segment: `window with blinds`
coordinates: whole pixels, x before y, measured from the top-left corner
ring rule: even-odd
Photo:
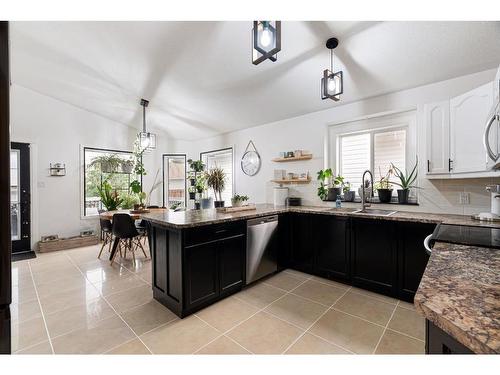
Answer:
[[[226,175],[226,182],[224,191],[222,193],[222,200],[224,200],[226,206],[231,206],[231,199],[233,195],[233,148],[227,148],[225,149],[200,153],[200,160],[205,164],[205,168],[207,171],[217,166],[223,169]],[[215,199],[213,189],[208,189],[208,196]]]
[[[339,161],[340,173],[346,181],[350,182],[353,190],[357,191],[362,182],[361,180],[363,172],[368,169],[374,172],[374,181],[380,180],[380,173],[384,177],[392,163],[404,171],[406,163],[406,136],[407,130],[406,129],[384,130],[373,130],[361,133],[344,135],[340,136],[339,147]]]

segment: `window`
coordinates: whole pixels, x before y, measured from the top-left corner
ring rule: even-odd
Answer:
[[[226,148],[219,150],[204,152],[200,153],[200,159],[205,165],[205,169],[208,171],[216,166],[222,168],[226,175],[226,183],[224,191],[222,193],[222,199],[228,207],[231,203],[231,199],[233,195],[233,148]],[[214,197],[213,189],[208,189],[208,197]]]
[[[339,173],[344,176],[345,180],[350,182],[353,190],[357,191],[362,182],[361,180],[363,172],[368,169],[374,173],[374,181],[380,180],[380,175],[385,176],[392,162],[396,166],[404,171],[406,163],[406,137],[407,129],[395,129],[373,130],[360,133],[341,135],[339,141]]]
[[[92,148],[85,147],[83,151],[84,165],[84,199],[83,212],[84,216],[92,216],[97,215],[99,209],[105,209],[102,204],[99,195],[98,189],[107,180],[114,190],[121,196],[127,196],[130,192],[130,184],[135,178],[131,170],[121,163],[133,159],[133,154],[131,152]]]
[[[163,182],[164,190],[163,205],[169,208],[178,205],[181,207],[186,207],[186,154],[163,154]]]

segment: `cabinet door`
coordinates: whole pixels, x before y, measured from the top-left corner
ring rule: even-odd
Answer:
[[[316,249],[316,253],[314,273],[320,276],[333,279],[339,279],[343,281],[349,280],[350,275],[349,270],[349,218],[322,215],[318,215],[314,222],[314,232],[313,236],[321,240],[317,242]]]
[[[311,221],[311,215],[303,214],[294,214],[291,218],[291,235],[290,258],[290,267],[308,273],[312,272],[314,255],[314,237],[311,232],[312,228]]]
[[[417,290],[426,267],[429,256],[426,252],[423,243],[425,237],[432,233],[435,228],[435,224],[430,224],[412,223],[408,222],[406,223],[398,223],[397,227],[398,239],[398,293],[400,299],[413,303],[414,296]]]
[[[185,278],[185,309],[191,309],[203,304],[211,300],[215,300],[219,297],[218,258],[218,241],[217,241],[190,246],[185,248],[186,257]]]
[[[489,112],[492,106],[492,83],[489,83],[450,100],[450,138],[452,169],[452,173],[478,172],[486,170],[486,152],[483,145],[483,139],[485,124]]]
[[[245,241],[245,234],[236,236],[219,241],[219,270],[220,294],[223,295],[228,294],[241,289],[244,283],[245,265],[245,250],[246,246]]]
[[[425,121],[426,125],[426,142],[427,164],[426,169],[428,174],[436,174],[449,173],[450,143],[450,121],[449,116],[450,104],[449,100],[434,103],[426,104],[424,108]]]
[[[351,272],[353,285],[384,294],[394,296],[397,294],[396,287],[397,278],[396,245],[394,222],[382,220],[352,219],[351,254]]]

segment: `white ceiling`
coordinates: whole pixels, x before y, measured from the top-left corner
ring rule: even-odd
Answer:
[[[372,96],[379,95],[496,67],[500,61],[500,22],[282,22],[282,49],[275,63],[266,61],[255,67],[251,62],[251,22],[11,22],[12,82],[130,126],[141,128],[141,108],[138,101],[142,97],[150,100],[147,123],[162,129],[174,138],[192,140],[292,117]],[[341,42],[336,50],[337,67],[344,71],[344,95],[339,103],[320,99],[319,84],[322,72],[329,64],[329,52],[324,46],[326,39],[335,35]]]

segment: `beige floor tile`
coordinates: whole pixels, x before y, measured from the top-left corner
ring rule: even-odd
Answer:
[[[389,330],[386,330],[382,339],[377,347],[376,354],[424,354],[425,350],[425,346],[424,342],[397,333]]]
[[[310,330],[312,333],[353,352],[361,354],[369,354],[373,352],[384,330],[382,327],[364,321],[360,319],[334,310],[329,310]]]
[[[144,285],[142,286],[136,287],[110,295],[106,297],[107,301],[115,308],[118,313],[124,312],[134,307],[150,302],[153,298],[152,290],[149,285]]]
[[[40,300],[44,314],[50,314],[67,308],[86,304],[99,298],[100,294],[91,283],[87,282],[84,288],[73,289],[60,292],[58,291],[44,296],[40,296]]]
[[[335,309],[360,317],[374,323],[385,326],[389,320],[396,306],[363,295],[349,292],[336,302],[334,306]]]
[[[42,317],[38,317],[33,319],[22,322],[12,322],[11,325],[12,334],[11,335],[11,343],[12,352],[24,349],[43,342],[49,339],[48,338],[44,323]]]
[[[37,285],[54,281],[65,279],[69,277],[74,277],[81,276],[80,271],[75,266],[70,265],[70,266],[64,269],[59,269],[49,270],[42,272],[37,273],[33,273],[33,279]]]
[[[297,278],[304,280],[311,278],[311,275],[292,269],[287,269],[282,272],[284,272],[290,274]]]
[[[155,300],[151,300],[151,301],[122,313],[122,317],[137,335],[140,335],[162,325],[170,322],[178,318],[175,314]]]
[[[311,280],[312,280],[327,284],[344,290],[350,288],[350,286],[336,281],[331,280],[316,276],[313,276]]]
[[[239,345],[230,339],[225,336],[221,336],[206,346],[199,350],[196,354],[221,354],[225,355],[236,354],[251,354],[249,351],[243,348]]]
[[[38,252],[36,254],[36,258],[29,260],[29,261],[31,265],[52,262],[57,262],[67,258],[66,252],[64,251],[55,251],[53,252],[42,253]]]
[[[399,301],[399,303],[398,307],[400,307],[411,310],[415,311],[415,305],[412,303],[405,302],[403,301]]]
[[[14,275],[21,276],[31,275],[29,261],[18,261],[12,263],[11,270],[12,275],[14,278]]]
[[[333,345],[322,339],[308,333],[306,333],[287,350],[285,354],[350,354],[348,351],[344,350],[337,346]]]
[[[49,341],[45,341],[41,343],[16,352],[13,354],[36,355],[40,355],[53,354]]]
[[[78,252],[69,252],[68,255],[74,263],[78,265],[90,262],[96,260],[98,256],[99,252],[101,248],[101,243],[99,246],[93,247],[89,247],[85,248]],[[108,246],[106,246],[102,252],[101,259],[105,259],[110,256],[108,252],[107,253]]]
[[[39,317],[41,317],[41,312],[38,300],[34,300],[32,301],[26,302],[19,304],[13,304],[10,306],[11,316],[12,321],[16,321],[20,322],[28,320]]]
[[[30,272],[26,273],[20,274],[13,271],[12,274],[12,287],[24,288],[33,287],[33,280]]]
[[[155,354],[192,354],[203,346],[216,338],[221,333],[205,323],[195,316],[193,315],[181,320],[176,320],[171,323],[156,329],[141,336],[141,338],[151,351]]]
[[[264,283],[284,290],[289,291],[295,288],[299,285],[304,282],[305,279],[294,276],[292,274],[281,272],[265,280],[264,279]]]
[[[102,295],[107,296],[119,292],[129,290],[136,287],[143,286],[147,285],[143,280],[131,273],[122,277],[109,279],[103,282],[99,283],[94,283],[94,286],[99,290]]]
[[[206,322],[222,332],[224,332],[232,328],[237,324],[246,319],[258,311],[258,308],[233,297],[229,297],[198,312],[197,315]]]
[[[50,272],[60,272],[62,273],[67,271],[70,272],[74,271],[75,267],[71,262],[69,258],[65,257],[53,262],[39,263],[35,263],[31,264],[31,270],[34,275]]]
[[[151,353],[144,345],[139,339],[134,339],[115,348],[105,353],[108,354],[131,355],[150,355]]]
[[[228,336],[253,353],[260,354],[281,354],[303,331],[292,325],[264,312],[259,313],[236,327],[227,334]]]
[[[254,285],[247,288],[241,292],[236,295],[236,297],[260,309],[265,307],[286,293],[284,291],[268,285],[261,283],[259,283]]]
[[[37,297],[35,288],[32,284],[31,286],[19,287],[13,286],[12,289],[12,303],[22,303],[37,300]]]
[[[37,283],[37,290],[40,298],[46,297],[54,293],[63,292],[76,289],[84,289],[88,287],[88,282],[85,277],[83,277],[80,273],[73,275],[69,277],[65,277],[60,279],[43,283]]]
[[[105,301],[101,298],[88,303],[67,308],[51,314],[45,314],[45,318],[50,336],[55,337],[69,332],[74,330],[93,327],[100,321],[113,316],[118,319],[118,317]]]
[[[131,255],[127,254],[127,259],[119,259],[120,264],[128,269],[134,273],[138,273],[143,272],[147,270],[151,270],[151,259],[145,258],[140,250],[136,254],[136,261],[134,262]],[[145,249],[147,254],[149,254],[148,250]]]
[[[312,300],[325,305],[330,306],[339,298],[345,293],[345,289],[338,288],[315,281],[309,280],[303,284],[293,291],[292,293]]]
[[[401,332],[421,340],[425,340],[425,322],[424,318],[420,316],[417,312],[412,310],[401,308],[398,306],[388,326],[388,328]]]
[[[135,336],[131,330],[125,325],[122,320],[117,317],[112,317],[99,322],[89,329],[84,328],[70,332],[64,335],[56,337],[52,341],[53,346],[56,354],[96,354],[103,353],[117,346],[130,340]]]
[[[139,277],[149,285],[152,285],[152,270],[150,269],[145,269],[135,273],[136,276]]]
[[[393,298],[373,292],[366,290],[354,287],[352,287],[350,291],[351,292],[360,294],[374,298],[382,301],[388,303],[397,304],[398,300]]]
[[[264,310],[285,320],[304,329],[309,328],[313,322],[319,318],[328,308],[328,307],[302,298],[291,294],[289,294],[276,301]]]
[[[124,267],[116,263],[111,266],[108,260],[102,259],[79,265],[78,266],[81,271],[88,280],[94,283],[102,282],[110,279],[122,277],[126,277],[130,275],[130,271]]]

